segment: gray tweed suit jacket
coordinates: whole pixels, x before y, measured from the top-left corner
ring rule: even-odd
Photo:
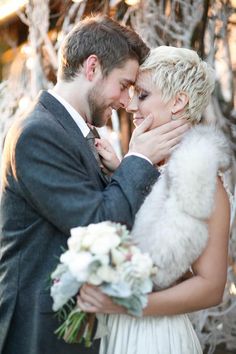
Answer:
[[[7,136],[4,149],[1,202],[0,269],[0,354],[61,354],[98,353],[99,341],[95,341],[93,347],[87,350],[80,344],[66,344],[63,340],[58,340],[54,332],[59,323],[52,310],[52,301],[49,290],[49,274],[55,269],[62,247],[66,248],[66,243],[72,227],[108,220],[122,223],[132,227],[136,213],[158,175],[156,169],[143,159],[132,156],[124,159],[108,185],[83,135],[69,114],[61,104],[47,92],[42,92],[28,115],[14,123]]]

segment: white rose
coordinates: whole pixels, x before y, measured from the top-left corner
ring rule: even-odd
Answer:
[[[96,234],[91,232],[87,232],[83,239],[82,240],[82,248],[87,249],[89,249],[92,244],[96,241],[97,237],[97,235]]]
[[[89,266],[93,261],[94,259],[92,255],[88,252],[84,252],[76,253],[72,251],[68,251],[63,254],[62,254],[60,258],[61,262],[67,265],[71,273],[77,280],[77,281],[82,282],[86,281],[89,275]]]
[[[83,239],[86,234],[86,228],[84,227],[75,227],[77,228],[73,228],[70,230],[71,236],[68,240],[67,242],[68,246],[69,249],[74,251],[77,252],[81,250],[81,244]]]
[[[120,237],[115,234],[116,233],[111,234],[107,234],[105,233],[98,238],[100,239],[95,240],[95,242],[91,245],[90,250],[92,253],[97,254],[106,254],[112,249],[116,247],[120,244]]]
[[[81,238],[76,236],[72,236],[74,237],[70,237],[67,242],[69,250],[76,252],[79,252],[81,249]]]
[[[140,278],[146,278],[150,276],[152,272],[153,263],[151,258],[150,258],[149,254],[145,253],[146,254],[136,253],[135,253],[132,258],[131,261],[132,265]]]
[[[94,261],[99,261],[101,265],[108,265],[110,263],[110,259],[108,254],[96,254],[98,255],[94,255]]]
[[[117,237],[116,231],[117,232],[115,225],[110,222],[107,221],[96,224],[91,224],[86,227],[79,227],[71,229],[71,233],[72,237],[68,242],[69,248],[77,251],[81,249],[88,250],[90,250],[90,247],[97,241],[98,241],[106,235],[110,235],[110,237]]]
[[[97,272],[97,269],[102,266],[108,266],[110,261],[109,256],[110,255],[104,254],[98,254],[100,255],[95,255],[93,258],[94,261],[90,268],[91,272],[93,272],[89,275],[88,280],[88,282],[94,285],[100,285],[103,281]],[[100,263],[97,263],[98,262]]]
[[[97,271],[97,275],[105,282],[110,283],[114,283],[118,281],[118,275],[116,271],[109,266],[101,266]]]
[[[123,263],[124,262],[126,258],[126,254],[125,253],[120,251],[115,248],[111,250],[112,260],[112,261],[115,265],[119,265]]]
[[[77,237],[82,237],[86,234],[87,230],[87,227],[79,227],[81,226],[73,228],[70,231],[72,237],[76,236],[75,237],[79,236]]]
[[[101,222],[96,224],[92,224],[88,225],[87,230],[88,233],[92,233],[96,234],[98,238],[105,233],[112,233],[116,232],[116,230],[114,226],[109,222],[105,221],[106,222]]]
[[[136,246],[135,245],[131,245],[130,248],[130,253],[131,251],[132,255],[137,254],[141,254],[141,250]]]
[[[97,224],[90,224],[88,227],[87,231],[90,233],[94,233],[98,236],[96,237],[99,238],[105,234],[111,234],[109,235],[115,234],[116,236],[117,232],[115,225],[110,222],[105,221]]]
[[[90,274],[87,281],[89,282],[87,283],[89,283],[96,286],[101,285],[103,281],[96,273],[91,273],[93,274]]]
[[[77,254],[73,251],[67,250],[67,251],[63,253],[60,257],[61,264],[62,263],[66,265],[68,265],[68,264],[72,258],[74,258],[76,255]]]

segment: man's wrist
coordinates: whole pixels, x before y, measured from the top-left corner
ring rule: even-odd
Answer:
[[[130,156],[136,156],[146,160],[147,161],[152,165],[153,165],[153,164],[149,158],[144,155],[140,153],[132,152],[128,152],[124,157],[124,158]]]

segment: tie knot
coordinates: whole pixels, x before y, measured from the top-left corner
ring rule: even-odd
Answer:
[[[100,136],[97,130],[94,126],[90,125],[88,125],[90,131],[88,135],[86,136],[90,138],[92,137],[93,134],[93,138],[100,138]]]
[[[92,140],[90,139],[94,140],[95,138],[95,137],[92,131],[90,130],[87,136],[86,137],[87,140]]]

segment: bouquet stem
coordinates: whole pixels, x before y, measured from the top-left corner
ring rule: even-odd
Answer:
[[[95,319],[95,314],[89,314],[82,311],[77,307],[69,313],[67,318],[60,326],[55,332],[59,338],[63,338],[67,343],[81,343],[84,338],[85,343],[85,347],[90,347],[92,343],[91,337],[92,337]]]
[[[92,343],[91,339],[93,332],[93,331],[96,315],[93,313],[89,314],[87,314],[87,318],[88,322],[86,327],[85,338],[85,347],[90,347]]]

